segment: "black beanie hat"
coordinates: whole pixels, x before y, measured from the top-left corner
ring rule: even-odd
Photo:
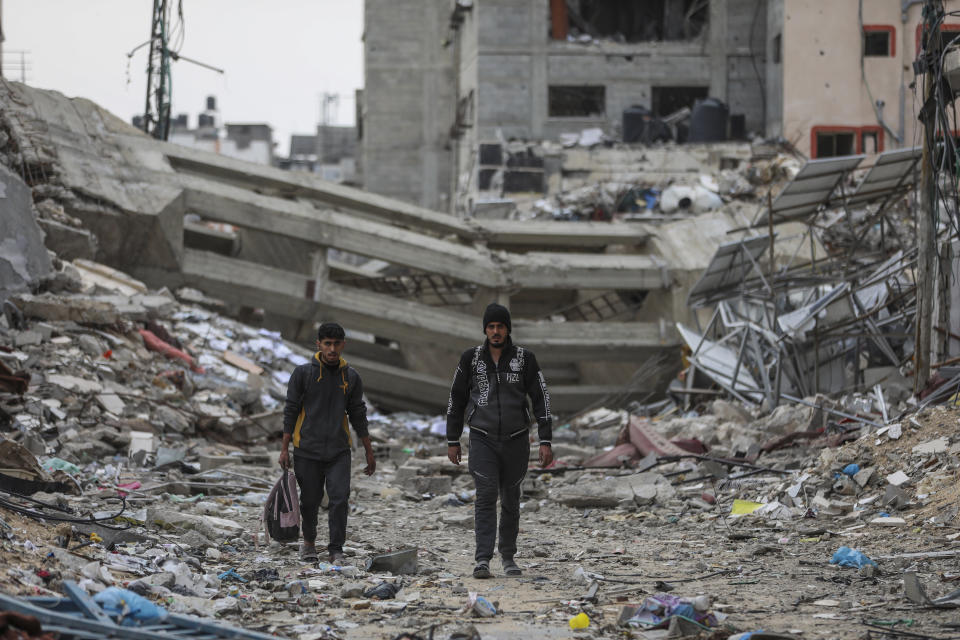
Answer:
[[[509,310],[505,307],[496,303],[490,303],[486,308],[483,317],[483,330],[492,322],[499,322],[507,326],[508,332],[512,331],[511,322],[511,318]]]

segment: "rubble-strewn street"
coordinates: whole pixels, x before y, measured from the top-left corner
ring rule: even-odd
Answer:
[[[267,12],[257,3],[154,0],[147,42],[123,26],[137,2],[106,0],[94,13],[60,2],[56,17],[0,0],[0,43],[31,42],[24,50],[0,48],[0,640],[457,640],[613,638],[645,640],[947,640],[960,637],[960,153],[955,99],[960,93],[960,0],[789,2],[782,0],[369,0],[345,2],[293,0]],[[144,111],[121,106],[91,43],[113,49],[126,42],[127,86]],[[317,129],[291,135],[286,151],[273,136],[305,122],[295,113],[310,102]],[[197,94],[186,64],[220,77]],[[9,79],[11,52],[19,55],[20,83]],[[71,82],[52,80],[50,54]]]
[[[95,594],[116,585],[145,596],[174,613],[190,614],[288,638],[388,638],[403,632],[436,637],[479,637],[684,637],[706,634],[716,638],[765,628],[804,637],[860,637],[900,628],[929,637],[945,637],[956,616],[925,601],[952,592],[960,573],[957,558],[957,411],[934,407],[880,428],[832,417],[833,403],[811,398],[820,408],[788,404],[761,418],[731,401],[713,400],[703,414],[671,412],[649,420],[623,410],[595,409],[555,428],[556,466],[547,470],[532,469],[524,485],[519,558],[524,577],[491,579],[470,578],[473,545],[472,480],[444,458],[443,417],[372,413],[371,430],[380,464],[374,477],[362,477],[362,455],[355,460],[345,567],[299,562],[295,545],[265,541],[258,518],[276,476],[278,409],[289,370],[311,354],[271,334],[230,320],[92,263],[62,264],[53,279],[63,291],[15,298],[4,319],[2,359],[8,369],[30,372],[27,393],[3,395],[2,591],[23,596],[58,594],[68,580]],[[860,568],[831,562],[846,547],[868,557]],[[569,622],[583,612],[590,620],[586,632],[570,630]],[[861,420],[876,418],[872,404],[859,402]],[[94,309],[101,315],[94,321],[74,321]],[[183,291],[181,298],[204,302],[197,292]],[[399,558],[374,558],[411,548]]]

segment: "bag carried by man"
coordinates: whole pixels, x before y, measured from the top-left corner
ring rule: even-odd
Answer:
[[[296,479],[293,471],[287,470],[282,475],[270,492],[261,517],[261,524],[265,526],[267,542],[271,539],[280,542],[292,542],[298,540],[300,536],[300,513]]]

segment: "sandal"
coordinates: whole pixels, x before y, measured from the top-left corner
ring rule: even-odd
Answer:
[[[490,571],[488,562],[482,561],[478,562],[473,571],[473,578],[484,579],[493,577]]]
[[[307,562],[315,562],[319,559],[315,545],[310,545],[303,543],[300,547],[300,560]]]
[[[522,570],[515,562],[512,558],[502,558],[502,565],[505,575],[511,577],[518,577],[522,575]]]

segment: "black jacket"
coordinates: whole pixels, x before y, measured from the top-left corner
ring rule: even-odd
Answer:
[[[465,351],[460,358],[451,389],[448,405],[446,429],[448,444],[458,444],[465,421],[471,428],[501,440],[527,432],[531,422],[526,397],[531,398],[541,444],[550,442],[552,435],[552,420],[550,414],[550,399],[542,372],[533,353],[508,341],[497,364],[493,363],[487,343]]]
[[[310,362],[296,367],[289,380],[284,414],[284,433],[291,434],[296,455],[319,460],[329,460],[350,449],[352,443],[347,418],[360,438],[368,436],[366,408],[363,398],[362,382],[358,373],[341,358],[338,368],[324,365],[318,352]]]

